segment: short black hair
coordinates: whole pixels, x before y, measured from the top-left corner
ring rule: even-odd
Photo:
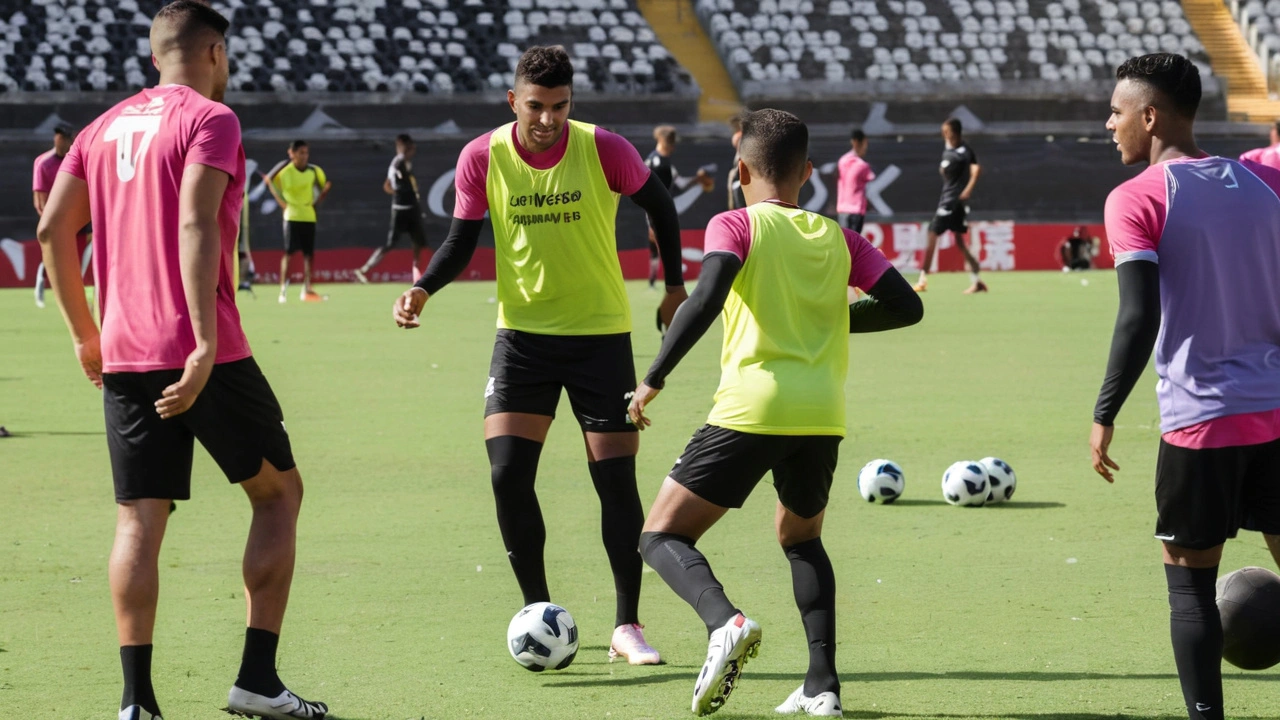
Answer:
[[[292,142],[289,147],[289,151],[296,151],[304,147],[308,147],[308,143],[304,140],[298,139]]]
[[[414,142],[410,135],[403,133],[396,136],[396,142],[406,146],[410,146],[414,144]]]
[[[850,138],[851,140],[857,142],[861,142],[867,139],[865,132],[860,128],[855,128],[851,131]]]
[[[949,117],[944,123],[944,125],[950,128],[958,137],[962,135],[963,131],[963,126],[961,120],[955,117]]]
[[[1276,119],[1273,125],[1273,128],[1276,133],[1280,134],[1280,119]]]
[[[668,142],[674,144],[678,142],[678,133],[675,127],[668,125],[662,125],[654,128],[654,137],[655,141],[664,142]]]
[[[69,125],[63,124],[58,124],[53,131],[54,135],[69,138],[73,137],[73,130]]]
[[[750,111],[744,111],[735,114],[729,118],[728,123],[732,131],[735,133],[741,132],[743,127],[744,117]]]
[[[519,59],[515,72],[516,83],[522,81],[547,88],[572,87],[574,72],[570,58],[563,46],[534,46],[527,49]]]
[[[173,34],[167,47],[153,48],[153,53],[160,54],[179,49],[186,51],[192,50],[191,45],[203,31],[212,31],[224,38],[230,26],[229,20],[208,4],[199,0],[174,0],[160,8],[154,17],[153,25],[163,21],[173,24]]]
[[[1198,67],[1184,56],[1167,53],[1155,53],[1129,59],[1118,67],[1116,73],[1116,81],[1131,80],[1142,83],[1155,90],[1167,100],[1174,112],[1188,119],[1194,119],[1202,96],[1201,78]]]
[[[739,155],[752,172],[767,182],[774,182],[800,176],[809,158],[809,134],[807,126],[796,115],[776,109],[763,109],[745,114],[743,121],[743,133],[739,148]]]

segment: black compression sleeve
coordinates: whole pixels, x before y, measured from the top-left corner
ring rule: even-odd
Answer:
[[[923,304],[917,293],[895,268],[889,268],[875,284],[867,290],[869,297],[849,305],[849,333],[863,333],[885,331],[909,326],[920,322],[923,316]]]
[[[742,262],[733,253],[715,252],[704,257],[698,282],[694,291],[686,301],[680,305],[665,336],[660,350],[649,370],[644,382],[652,388],[663,389],[667,376],[687,353],[705,333],[723,309],[725,301],[742,266]]]
[[[434,253],[426,270],[414,286],[425,290],[428,294],[433,295],[460,275],[470,261],[476,249],[484,220],[465,220],[454,217],[452,221],[449,233],[438,251]]]
[[[665,284],[670,288],[684,285],[682,261],[679,218],[673,199],[656,175],[651,170],[649,178],[639,191],[629,197],[648,214],[658,247],[664,274]]]
[[[1119,307],[1106,374],[1095,408],[1094,421],[1102,426],[1112,426],[1122,406],[1147,366],[1159,331],[1161,318],[1159,276],[1158,264],[1152,262],[1135,260],[1121,264],[1117,269],[1120,297]]]

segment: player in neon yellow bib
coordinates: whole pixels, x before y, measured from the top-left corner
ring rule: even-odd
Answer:
[[[486,215],[492,219],[497,265],[498,331],[485,396],[485,433],[500,531],[525,604],[551,600],[543,562],[545,531],[534,487],[538,459],[563,388],[584,434],[590,472],[601,506],[603,539],[614,577],[617,599],[610,655],[635,664],[657,664],[660,655],[645,642],[637,614],[643,564],[637,549],[644,518],[636,486],[635,457],[640,443],[627,413],[627,397],[635,384],[630,312],[616,249],[615,226],[619,196],[626,194],[650,215],[662,256],[667,290],[661,309],[668,321],[686,296],[682,280],[678,217],[670,195],[627,140],[592,125],[569,121],[573,69],[563,48],[533,47],[520,58],[508,100],[517,120],[473,140],[460,155],[455,181],[457,199],[450,233],[423,275],[395,304],[393,311],[398,326],[412,329],[428,299],[460,274],[472,257]]]
[[[729,601],[695,542],[731,508],[740,507],[764,474],[771,471],[778,496],[776,533],[791,565],[796,602],[803,620],[810,660],[804,683],[776,709],[778,713],[839,717],[842,712],[835,664],[835,578],[820,535],[840,442],[845,433],[845,378],[848,362],[848,333],[885,330],[917,323],[923,311],[919,298],[887,259],[858,234],[797,206],[800,189],[810,177],[807,127],[792,114],[765,109],[745,115],[740,146],[739,174],[747,207],[715,216],[707,228],[702,272],[695,293],[679,311],[645,380],[636,389],[628,411],[639,429],[650,423],[643,411],[663,386],[668,374],[722,312],[725,326],[720,386],[707,425],[697,431],[662,486],[640,539],[642,556],[675,591],[695,608],[709,632],[708,656],[694,687],[692,710],[700,716],[716,711],[727,700],[746,661],[757,653],[761,638],[761,627]],[[848,287],[866,288],[870,298],[848,306]]]

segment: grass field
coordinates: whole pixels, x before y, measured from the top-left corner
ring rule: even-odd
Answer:
[[[846,717],[868,720],[1029,718],[1048,720],[1185,718],[1168,639],[1166,593],[1153,526],[1152,480],[1158,431],[1152,374],[1144,379],[1119,420],[1113,454],[1124,470],[1110,487],[1089,468],[1087,435],[1117,302],[1114,275],[995,274],[990,296],[962,297],[963,275],[933,276],[922,324],[906,331],[850,338],[849,424],[824,535],[839,580],[839,655]],[[279,659],[282,678],[303,696],[326,701],[340,719],[473,718],[684,718],[707,639],[697,616],[649,572],[640,614],[667,665],[642,669],[607,662],[613,612],[612,587],[582,445],[565,400],[543,456],[538,489],[549,528],[548,569],[554,598],[577,619],[583,648],[567,671],[538,675],[521,670],[504,651],[504,629],[521,601],[496,529],[480,421],[495,315],[492,283],[463,283],[431,300],[420,331],[400,332],[389,318],[398,287],[331,286],[326,304],[277,304],[271,287],[240,303],[254,352],[282,402],[307,491],[300,528],[298,566]],[[32,308],[29,290],[0,291],[0,421],[17,435],[0,445],[0,712],[25,719],[115,717],[120,670],[105,571],[115,518],[99,394],[79,373],[58,312]],[[239,561],[249,517],[247,503],[198,450],[191,502],[179,504],[164,549],[154,682],[167,719],[218,718],[239,660],[244,614]],[[807,655],[785,559],[772,536],[772,489],[764,483],[744,509],[731,514],[700,543],[732,599],[764,626],[764,645],[720,718],[765,718],[802,680]],[[690,434],[704,420],[718,373],[718,324],[678,369],[653,407],[638,464],[642,497],[648,503]],[[1016,468],[1020,485],[1012,503],[980,510],[944,505],[938,479],[948,463],[999,455]],[[1280,672],[1247,673],[1225,668],[1229,718],[1280,718]],[[861,464],[877,456],[895,459],[906,469],[907,494],[893,507],[865,504],[854,481]],[[660,342],[649,324],[658,297],[633,283],[637,366],[643,374]],[[1260,536],[1248,534],[1228,546],[1222,570],[1272,563]]]

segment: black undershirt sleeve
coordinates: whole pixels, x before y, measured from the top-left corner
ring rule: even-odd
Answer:
[[[680,305],[665,336],[660,350],[649,370],[644,381],[650,387],[661,390],[664,386],[666,377],[705,333],[720,314],[736,277],[742,266],[741,260],[735,255],[725,252],[713,252],[704,257],[697,285],[687,300]]]
[[[1102,426],[1112,426],[1122,406],[1148,365],[1159,331],[1161,318],[1159,275],[1158,264],[1149,261],[1133,260],[1117,266],[1120,301],[1105,378],[1095,406],[1094,421]]]
[[[673,200],[669,192],[651,169],[649,178],[639,191],[629,197],[648,214],[653,229],[663,268],[665,285],[669,287],[678,287],[684,285],[681,249],[679,217]]]
[[[439,249],[434,253],[426,270],[414,286],[424,290],[432,296],[460,275],[470,261],[476,249],[484,220],[465,220],[454,217],[448,235]]]
[[[880,332],[909,326],[920,322],[923,316],[923,304],[919,296],[895,268],[889,268],[875,284],[867,290],[869,297],[849,305],[849,333]]]

